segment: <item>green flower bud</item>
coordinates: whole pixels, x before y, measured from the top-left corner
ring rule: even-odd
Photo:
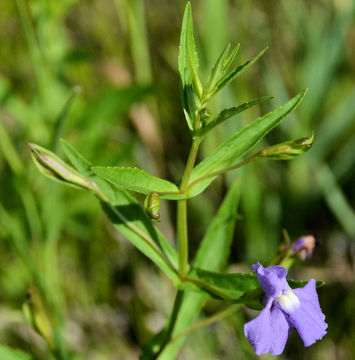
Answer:
[[[257,155],[259,157],[265,157],[270,159],[279,160],[289,160],[294,158],[308,151],[313,145],[314,133],[310,137],[306,137],[295,140],[288,141],[271,146],[264,149],[260,151]]]
[[[26,300],[22,307],[24,314],[26,319],[29,323],[47,342],[50,347],[54,348],[53,332],[51,322],[45,309],[42,299],[38,290],[36,287],[31,287],[28,291]]]
[[[160,199],[159,194],[155,192],[150,192],[146,197],[144,203],[144,207],[147,214],[151,219],[155,221],[159,221],[160,216],[159,212],[160,204]]]
[[[32,157],[37,167],[41,173],[50,178],[61,182],[68,183],[82,187],[91,189],[92,185],[91,181],[86,178],[66,163],[53,153],[46,149],[41,147],[38,145],[30,143],[29,145],[31,152]]]

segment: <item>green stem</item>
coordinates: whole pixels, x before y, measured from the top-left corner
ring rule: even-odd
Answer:
[[[177,234],[178,242],[179,264],[179,275],[181,279],[185,278],[188,267],[188,243],[187,220],[187,200],[178,200],[177,207]],[[169,343],[171,339],[171,335],[174,329],[182,302],[183,296],[183,291],[179,290],[176,296],[172,312],[168,326],[159,350],[151,359],[152,360],[157,359],[162,352]],[[182,179],[179,193],[183,193],[186,191],[188,183],[197,155],[200,142],[200,139],[194,139],[192,143],[191,148],[184,173]]]
[[[188,260],[188,243],[187,220],[187,200],[179,200],[177,204],[177,233],[178,243],[179,265],[179,274],[182,279],[186,275]]]
[[[158,352],[150,359],[154,360],[158,358],[165,348],[171,341],[171,336],[175,326],[179,311],[182,303],[183,297],[183,291],[179,290],[178,291],[176,295],[173,307],[168,326],[166,330],[164,335],[164,339],[162,342]]]
[[[181,278],[185,277],[188,266],[188,242],[187,219],[187,200],[178,200],[177,207],[177,236],[178,242],[179,264],[179,274]],[[186,191],[190,175],[195,163],[200,143],[200,139],[194,139],[193,141],[183,177],[181,183],[180,188],[180,192],[183,193]]]
[[[191,173],[192,170],[194,166],[198,151],[199,146],[201,141],[200,139],[194,139],[192,143],[190,153],[187,162],[184,174],[181,183],[180,188],[180,192],[184,192],[186,189]]]
[[[183,337],[200,328],[204,327],[221,320],[225,318],[234,312],[240,309],[243,306],[240,304],[234,304],[223,310],[217,313],[212,316],[198,322],[193,325],[187,329],[179,333],[170,340],[170,344],[171,343]]]

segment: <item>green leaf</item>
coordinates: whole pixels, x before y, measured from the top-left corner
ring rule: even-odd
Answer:
[[[337,181],[331,169],[328,164],[324,163],[322,164],[320,163],[315,170],[315,174],[316,180],[318,184],[327,204],[329,208],[333,213],[339,223],[343,228],[346,233],[351,237],[355,237],[355,212],[352,205],[341,186]]]
[[[191,132],[192,130],[193,132],[194,127],[193,126],[193,121],[192,121],[190,116],[187,110],[184,108],[183,110],[186,121]]]
[[[225,72],[230,66],[234,60],[239,50],[240,44],[238,43],[235,47],[231,53],[225,60],[223,64],[223,67],[222,72]]]
[[[198,268],[193,268],[189,273],[185,281],[179,284],[179,289],[198,292],[209,295],[210,297],[234,303],[251,303],[251,300],[260,305],[260,296],[263,292],[256,274],[254,273],[245,274],[239,273],[221,273],[208,271]],[[288,279],[289,286],[294,289],[304,287],[308,281],[297,281]],[[322,286],[325,283],[321,281],[316,281],[316,287]]]
[[[175,250],[165,238],[154,226],[136,199],[122,189],[118,189],[112,184],[98,177],[92,170],[92,164],[86,159],[73,147],[64,140],[60,140],[65,153],[75,168],[96,184],[107,199],[107,202],[102,202],[102,207],[117,229],[135,246],[149,258],[176,283],[179,281],[177,274],[172,268],[177,268],[177,254]],[[160,250],[165,254],[166,258],[158,251]]]
[[[151,260],[176,284],[180,281],[176,270],[177,266],[177,255],[175,251],[164,237],[154,226],[135,199],[127,193],[123,191],[115,191],[115,198],[113,199],[114,206],[106,202],[102,202],[102,207],[105,212],[119,232],[123,234],[129,241]]]
[[[196,118],[197,111],[197,107],[196,105],[194,92],[193,88],[191,84],[187,84],[182,88],[181,92],[183,108],[184,114],[190,130],[192,131],[193,130]]]
[[[205,135],[217,126],[223,122],[236,115],[237,114],[242,112],[258,104],[271,99],[274,97],[270,96],[265,96],[250,101],[242,104],[238,106],[226,109],[220,112],[217,116],[217,117],[212,120],[205,126],[194,132],[195,137],[196,136],[200,136],[201,137]]]
[[[94,175],[94,174],[91,169],[92,164],[86,159],[73,147],[64,139],[60,139],[60,142],[63,150],[65,154],[68,158],[72,164],[79,172],[88,177],[90,177]]]
[[[229,43],[223,50],[220,54],[216,62],[213,66],[210,73],[208,83],[208,88],[211,84],[215,84],[216,80],[223,72],[224,63],[230,50],[231,44]]]
[[[194,261],[194,266],[212,271],[220,270],[224,267],[229,255],[229,251],[234,232],[234,228],[241,191],[241,181],[237,180],[229,190],[225,198],[216,215],[209,226],[200,246]],[[196,292],[185,292],[182,303],[174,329],[173,336],[188,328],[193,324],[208,298],[208,295]],[[161,360],[167,360],[174,359],[178,351],[186,338],[182,338],[168,345],[159,358]],[[155,344],[159,341],[154,337],[152,341],[156,348],[160,348]]]
[[[92,171],[93,164],[85,158],[71,145],[65,140],[61,138],[61,145],[65,154],[74,167],[82,174],[87,178],[90,178],[91,181],[97,185],[104,195],[103,197],[112,205],[116,205],[116,201],[117,193],[124,192],[124,190],[116,188],[114,185],[99,177]]]
[[[185,9],[182,26],[180,41],[180,48],[178,61],[181,84],[181,92],[183,107],[187,115],[187,121],[190,129],[194,128],[191,123],[194,119],[196,108],[194,94],[201,98],[203,89],[198,76],[199,60],[196,50],[193,32],[193,22],[190,2],[188,2]]]
[[[150,174],[140,169],[136,168],[114,167],[107,167],[95,166],[91,168],[95,174],[100,177],[112,183],[117,186],[130,190],[144,194],[147,194],[151,192],[179,192],[178,187],[174,184],[166,180],[161,179]]]
[[[212,271],[219,271],[223,269],[229,256],[230,248],[234,232],[235,224],[237,217],[237,212],[242,186],[240,178],[230,188],[217,213],[210,224],[200,245],[194,261],[194,266]]]
[[[208,98],[212,97],[213,95],[226,85],[244,72],[258,60],[264,53],[268,48],[266,48],[261,51],[254,57],[246,62],[242,65],[238,66],[221,78],[216,84],[208,95]],[[226,65],[230,64],[228,60],[226,64]],[[236,55],[232,53],[232,55],[234,56]],[[231,59],[233,60],[235,58],[234,57]]]
[[[255,274],[246,274],[236,273],[232,274],[228,273],[221,273],[208,271],[198,268],[193,268],[188,275],[187,280],[179,284],[180,289],[200,292],[207,294],[211,297],[231,302],[235,302],[248,291],[254,290],[260,288],[259,282]]]
[[[228,44],[219,56],[216,62],[212,68],[209,77],[205,92],[205,95],[209,94],[211,91],[215,86],[218,80],[220,80],[224,72],[226,71],[233,61],[239,49],[239,44],[233,49],[232,53],[228,56],[231,44]]]
[[[0,345],[0,359],[3,360],[30,360],[34,358],[32,356],[21,351],[22,350],[13,349],[4,345]]]
[[[287,281],[289,285],[292,289],[300,288],[305,286],[307,284],[308,280],[299,280],[287,279]],[[318,280],[316,282],[316,288],[322,287],[325,283],[324,281]]]
[[[191,5],[189,1],[185,8],[182,26],[180,41],[180,51],[178,61],[181,80],[183,85],[190,84],[198,79],[194,79],[195,76],[197,76],[199,65],[199,61],[194,39],[193,28],[193,21],[192,16]]]
[[[229,43],[221,53],[218,58],[211,70],[206,88],[206,92],[209,93],[215,85],[216,83],[223,73],[224,62],[225,62],[227,56],[230,49],[230,45]]]
[[[261,139],[271,130],[281,122],[289,113],[293,111],[303,98],[307,90],[304,90],[282,106],[271,112],[259,118],[249,125],[245,127],[227,140],[195,167],[192,171],[190,179],[190,184],[203,176],[223,169],[234,164]],[[190,188],[188,195],[189,197],[196,196],[206,188],[217,176],[215,176],[197,183]]]

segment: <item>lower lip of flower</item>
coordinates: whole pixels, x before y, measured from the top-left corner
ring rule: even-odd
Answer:
[[[296,295],[290,290],[283,292],[277,299],[282,310],[283,310],[288,313],[290,313],[294,311],[300,307],[300,302]]]

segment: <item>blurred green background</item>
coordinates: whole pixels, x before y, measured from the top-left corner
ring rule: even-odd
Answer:
[[[185,1],[145,0],[1,0],[0,8],[0,343],[25,351],[36,359],[51,359],[46,342],[26,323],[21,308],[31,285],[37,286],[55,327],[56,341],[63,359],[137,359],[142,345],[163,326],[173,301],[174,289],[165,277],[160,273],[113,228],[102,212],[96,199],[86,192],[64,187],[42,177],[31,162],[27,142],[35,142],[62,155],[58,142],[62,136],[95,164],[137,166],[159,176],[178,182],[183,171],[191,140],[181,109],[177,63],[179,35]],[[249,271],[249,266],[257,260],[266,265],[273,257],[282,239],[282,228],[286,228],[292,239],[307,233],[317,233],[322,243],[312,258],[292,269],[291,276],[298,279],[318,278],[327,282],[319,291],[320,302],[329,324],[328,333],[323,340],[305,350],[297,335],[293,334],[281,359],[355,359],[355,132],[355,14],[353,0],[228,0],[192,0],[195,30],[201,62],[202,78],[206,80],[209,69],[227,43],[242,43],[237,59],[240,64],[268,45],[270,49],[251,69],[216,97],[210,108],[215,111],[264,95],[274,95],[275,99],[229,120],[204,141],[200,158],[232,133],[258,116],[276,107],[307,86],[310,92],[296,112],[268,136],[263,145],[309,135],[314,131],[316,144],[310,152],[291,162],[259,161],[216,181],[205,193],[190,202],[189,218],[192,255],[230,183],[238,176],[243,176],[243,197],[230,262],[230,270]],[[250,310],[234,314],[224,321],[191,334],[178,359],[257,359],[243,335],[243,323],[255,314]],[[163,202],[160,228],[174,242],[174,203]],[[213,313],[220,305],[212,301],[205,307],[205,315]]]

